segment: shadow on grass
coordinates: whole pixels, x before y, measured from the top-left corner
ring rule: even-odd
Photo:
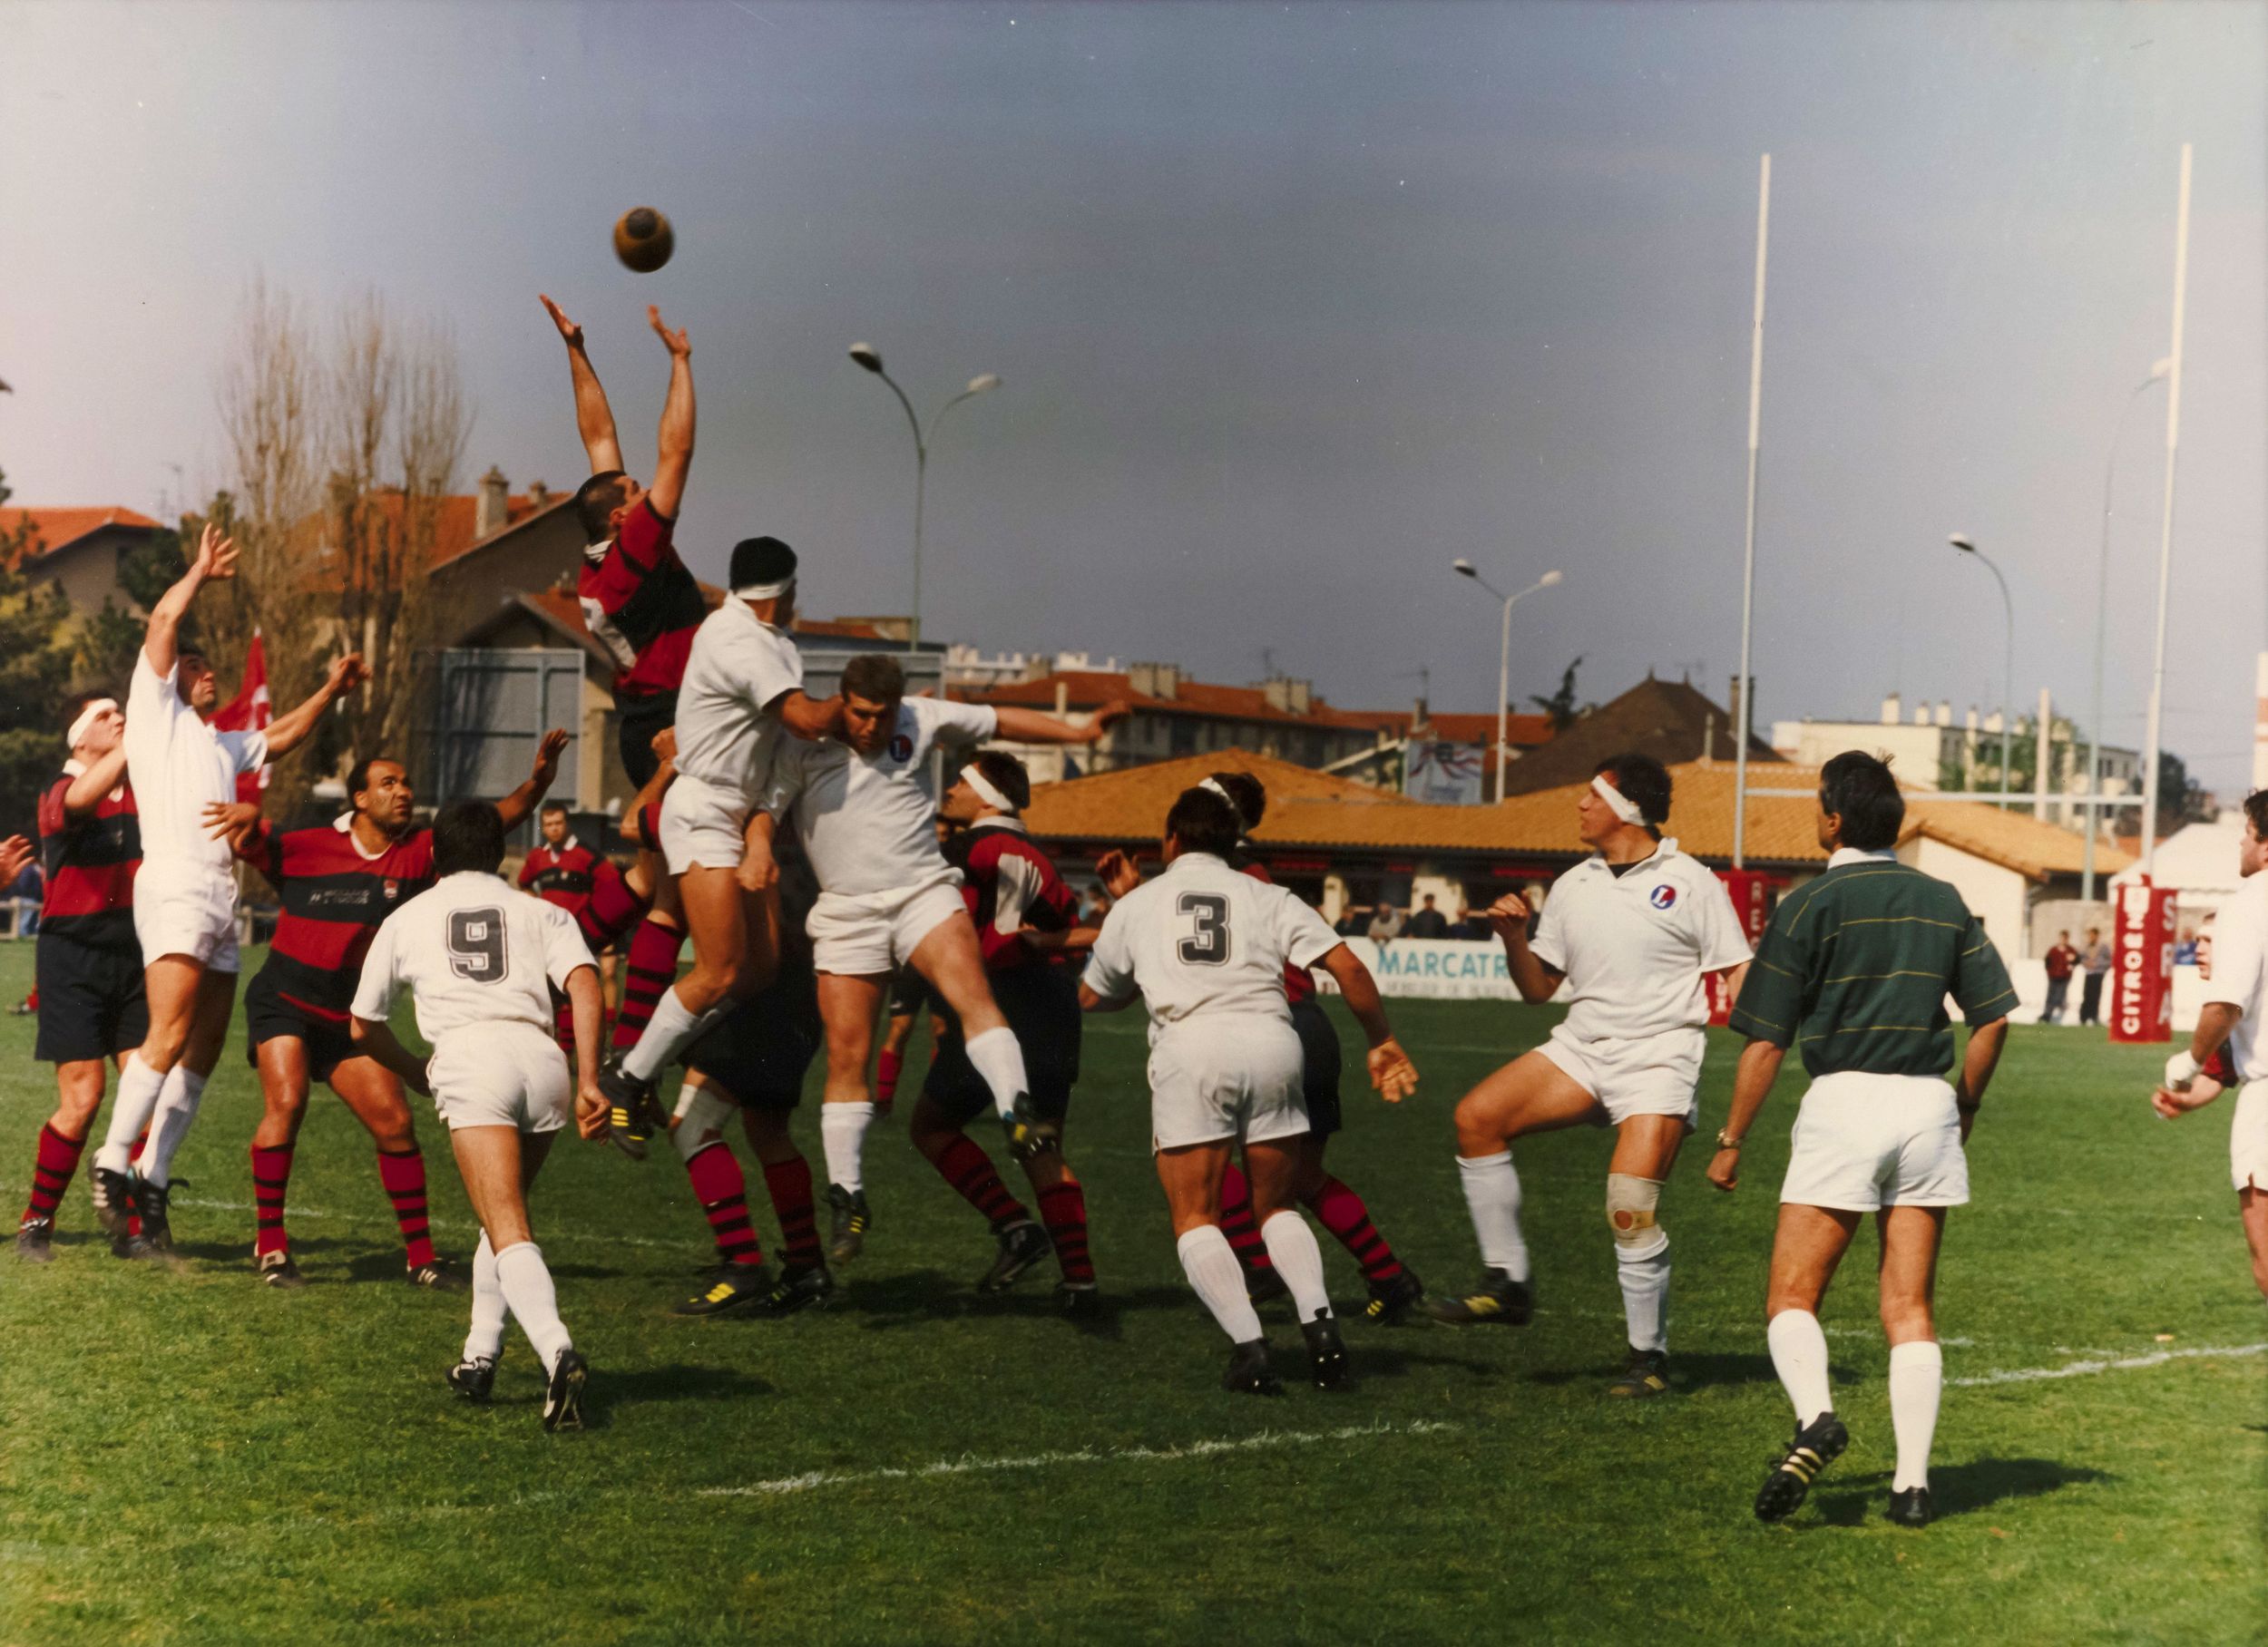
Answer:
[[[970,1279],[932,1268],[874,1280],[846,1280],[830,1311],[864,1315],[867,1330],[890,1331],[939,1321],[1062,1317],[1063,1311],[1054,1293],[1052,1278],[1027,1276],[1020,1285],[1002,1292],[979,1293]],[[1105,1283],[1098,1313],[1088,1321],[1065,1323],[1100,1337],[1116,1338],[1124,1317],[1136,1311],[1198,1307],[1186,1287],[1153,1286],[1117,1291]]]
[[[611,1371],[601,1365],[593,1370],[585,1405],[585,1426],[595,1428],[606,1427],[611,1411],[620,1407],[676,1401],[716,1401],[767,1396],[777,1393],[776,1387],[766,1379],[735,1369],[706,1365],[674,1364],[627,1371]]]
[[[1422,1369],[1451,1369],[1474,1378],[1494,1380],[1517,1376],[1517,1370],[1494,1361],[1452,1355],[1414,1351],[1393,1344],[1350,1342],[1347,1351],[1349,1370],[1358,1381],[1373,1378],[1400,1378]],[[1296,1345],[1297,1340],[1288,1340],[1286,1350]]]
[[[1671,1355],[1669,1377],[1674,1391],[1686,1393],[1704,1388],[1740,1384],[1777,1382],[1777,1375],[1767,1354],[1705,1353]],[[1589,1367],[1544,1369],[1523,1375],[1531,1382],[1549,1387],[1591,1383],[1603,1387],[1623,1373],[1623,1362],[1619,1359],[1601,1361]],[[1831,1377],[1845,1380],[1856,1375],[1847,1367],[1831,1367]]]
[[[2009,1500],[2042,1496],[2071,1486],[2111,1482],[2117,1478],[2108,1472],[2038,1458],[1984,1458],[1931,1468],[1929,1480],[1937,1519],[1976,1512]],[[1892,1477],[1890,1472],[1877,1472],[1868,1476],[1838,1480],[1817,1496],[1819,1517],[1832,1525],[1850,1526],[1881,1515]]]

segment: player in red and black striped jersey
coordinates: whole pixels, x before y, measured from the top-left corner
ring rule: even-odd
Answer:
[[[34,1057],[56,1065],[58,1106],[39,1133],[29,1200],[15,1240],[19,1255],[31,1262],[49,1260],[54,1215],[76,1168],[106,1087],[105,1063],[120,1062],[145,1038],[148,1024],[142,956],[132,920],[132,886],[142,856],[138,814],[126,774],[122,714],[115,699],[93,694],[74,702],[69,734],[70,760],[40,797],[37,813],[45,887],[34,956],[39,1021]],[[114,1237],[126,1234],[126,1208],[111,1209],[98,1203],[97,1216]]]
[[[1340,1091],[1342,1052],[1335,1028],[1317,999],[1314,976],[1306,969],[1286,966],[1286,997],[1304,1055],[1303,1095],[1310,1122],[1295,1192],[1305,1204],[1361,1265],[1368,1289],[1367,1319],[1398,1325],[1424,1300],[1422,1285],[1375,1229],[1363,1197],[1324,1167],[1327,1140],[1343,1126]],[[1246,1269],[1247,1285],[1256,1303],[1283,1294],[1286,1286],[1275,1270],[1253,1213],[1249,1184],[1233,1161],[1226,1171],[1220,1193],[1221,1227]],[[1266,792],[1258,778],[1247,773],[1223,770],[1203,782],[1228,801],[1247,833],[1258,827],[1266,812]],[[1112,897],[1121,896],[1139,877],[1112,882],[1113,873],[1133,874],[1121,854],[1106,854],[1105,880]],[[1246,843],[1242,843],[1234,866],[1266,883],[1273,879]]]
[[[977,1284],[982,1291],[1003,1289],[1052,1249],[1062,1274],[1056,1295],[1066,1314],[1091,1318],[1100,1308],[1082,1188],[1063,1155],[1062,1137],[1071,1090],[1078,1077],[1082,1022],[1070,953],[1091,947],[1094,933],[1079,926],[1077,901],[1045,853],[1029,839],[1019,814],[1031,797],[1028,773],[1013,755],[992,750],[971,760],[941,800],[942,817],[967,827],[955,844],[967,901],[992,995],[1022,1051],[1031,1107],[1040,1118],[1030,1145],[1014,1151],[1039,1203],[1040,1223],[1005,1187],[987,1155],[963,1130],[969,1122],[993,1110],[992,1092],[964,1052],[960,1027],[941,999],[931,999],[936,1030],[934,1050],[909,1128],[910,1139],[953,1188],[989,1220],[999,1246],[995,1262]]]
[[[435,882],[432,831],[412,826],[414,792],[401,763],[375,757],[357,765],[347,782],[351,812],[331,825],[278,833],[249,806],[214,808],[213,824],[229,830],[239,856],[257,866],[275,888],[284,905],[266,964],[246,991],[249,1058],[259,1074],[265,1112],[249,1147],[257,1211],[256,1273],[269,1286],[293,1287],[305,1284],[289,1252],[283,1205],[297,1138],[313,1080],[323,1079],[368,1129],[377,1148],[379,1174],[405,1241],[406,1278],[415,1285],[459,1291],[464,1281],[436,1259],[429,1237],[425,1166],[402,1085],[393,1073],[353,1045],[349,1011],[365,955],[380,922]],[[556,729],[545,736],[529,779],[496,805],[507,830],[525,819],[553,780],[568,735]]]
[[[620,872],[611,861],[584,845],[571,833],[569,810],[563,803],[547,800],[539,812],[540,840],[524,859],[517,885],[567,911],[587,935],[591,928],[591,907],[602,882],[620,879]],[[591,944],[599,963],[603,1004],[610,1013],[615,1005],[616,956],[612,947]]]
[[[659,428],[656,464],[650,487],[627,475],[610,403],[586,352],[582,330],[546,296],[540,298],[567,348],[579,431],[592,473],[576,492],[575,506],[588,542],[578,574],[578,596],[587,625],[613,658],[619,747],[624,770],[641,790],[653,783],[661,761],[656,742],[674,726],[678,693],[694,634],[707,616],[706,599],[671,541],[695,442],[695,397],[686,332],[670,330],[651,306],[647,317],[670,356],[670,374]],[[626,948],[623,997],[611,1039],[617,1054],[634,1045],[675,975],[685,932],[675,882],[662,871],[656,840],[644,839],[640,864],[653,902]]]

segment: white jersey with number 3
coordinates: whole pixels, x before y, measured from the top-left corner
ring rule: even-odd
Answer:
[[[1258,1016],[1291,1023],[1283,975],[1286,965],[1311,966],[1342,941],[1314,910],[1284,888],[1258,882],[1210,853],[1183,853],[1159,878],[1139,886],[1110,911],[1084,973],[1084,981],[1098,996],[1118,1000],[1139,988],[1148,1004],[1153,1045],[1168,1028],[1191,1019],[1228,1015]]]
[[[489,1029],[504,1023],[531,1026],[549,1037],[554,1025],[550,987],[564,988],[572,970],[595,964],[574,921],[563,909],[513,888],[497,875],[463,871],[447,876],[388,917],[377,931],[365,960],[351,1013],[367,1021],[386,1022],[400,989],[411,989],[419,1033],[435,1049],[456,1032]]]

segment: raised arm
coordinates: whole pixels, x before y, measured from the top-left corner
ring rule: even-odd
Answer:
[[[774,706],[784,727],[794,736],[807,741],[817,741],[836,735],[841,730],[843,703],[839,695],[822,700],[814,699],[798,688],[775,700]]]
[[[594,474],[621,471],[623,466],[612,414],[604,391],[585,351],[582,330],[545,294],[539,297],[567,346],[574,396],[578,428]]]
[[[507,832],[516,827],[536,808],[556,778],[559,759],[570,738],[563,729],[554,728],[545,734],[528,779],[496,804],[496,810]]]
[[[1539,959],[1530,946],[1528,937],[1529,908],[1520,895],[1508,893],[1497,900],[1486,912],[1486,918],[1505,946],[1509,973],[1524,1001],[1531,1003],[1548,1001],[1556,992],[1565,975]]]
[[[353,652],[332,661],[323,684],[307,699],[287,714],[275,719],[266,730],[268,758],[271,763],[292,752],[311,734],[326,708],[369,677],[360,655]]]
[[[670,375],[660,424],[656,469],[648,496],[652,508],[664,517],[674,521],[678,513],[694,446],[695,428],[695,400],[687,333],[681,329],[672,332],[664,325],[657,307],[649,306],[649,322],[664,343],[671,357]]]
[[[92,814],[103,799],[120,785],[126,775],[127,765],[122,741],[117,747],[99,757],[72,781],[64,791],[64,806],[66,818],[76,822]]]
[[[196,557],[180,580],[168,589],[151,610],[142,650],[151,668],[161,680],[171,675],[178,659],[179,629],[199,590],[208,581],[229,580],[235,576],[237,554],[232,540],[223,536],[210,521],[203,528]]]
[[[1114,723],[1129,713],[1130,706],[1116,701],[1094,712],[1086,725],[1077,726],[1058,717],[1026,709],[1007,707],[998,707],[998,737],[1004,740],[1030,744],[1056,745],[1090,745],[1099,741]]]

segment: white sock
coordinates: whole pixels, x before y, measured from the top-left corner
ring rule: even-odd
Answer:
[[[572,1346],[570,1334],[558,1315],[553,1283],[538,1248],[533,1242],[517,1243],[494,1256],[500,1291],[513,1318],[518,1321],[548,1375],[561,1353]]]
[[[124,1174],[132,1162],[134,1145],[149,1124],[160,1098],[165,1077],[142,1063],[137,1053],[130,1053],[120,1073],[105,1141],[95,1156],[95,1165],[100,1169]]]
[[[1508,1149],[1491,1156],[1459,1159],[1461,1180],[1485,1266],[1505,1272],[1514,1282],[1527,1282],[1530,1274],[1530,1254],[1518,1223],[1522,1191]]]
[[[1670,1278],[1670,1261],[1667,1241],[1647,1257],[1633,1260],[1627,1252],[1618,1252],[1618,1275],[1624,1301],[1628,1343],[1636,1350],[1666,1352],[1667,1299]]]
[[[684,1048],[690,1046],[725,1014],[725,1002],[699,1014],[687,1009],[675,985],[663,993],[640,1038],[621,1063],[624,1073],[640,1081],[652,1082]]]
[[[821,1106],[822,1139],[829,1182],[855,1194],[863,1191],[862,1152],[864,1136],[872,1121],[875,1106],[870,1101],[824,1103]]]
[[[1892,1490],[1900,1491],[1928,1486],[1928,1464],[1939,1412],[1942,1381],[1941,1347],[1934,1340],[1916,1340],[1892,1346],[1888,1383],[1897,1455]]]
[[[1263,1337],[1261,1324],[1248,1297],[1243,1272],[1227,1240],[1217,1225],[1202,1225],[1183,1234],[1177,1243],[1178,1252],[1191,1286],[1234,1344],[1246,1343]]]
[[[493,1362],[500,1357],[508,1317],[508,1309],[499,1279],[497,1258],[484,1231],[474,1252],[472,1265],[473,1291],[470,1329],[464,1343],[462,1359],[467,1361],[484,1360]]]
[[[1794,1408],[1799,1429],[1823,1414],[1833,1410],[1829,1384],[1828,1350],[1823,1333],[1814,1313],[1792,1309],[1771,1317],[1766,1336],[1773,1363]]]
[[[1004,1116],[1010,1114],[1016,1099],[1029,1092],[1029,1081],[1020,1044],[1012,1029],[1004,1026],[968,1038],[963,1050],[971,1065],[977,1070],[992,1092],[997,1112]]]
[[[185,1064],[177,1064],[164,1079],[160,1097],[150,1123],[150,1135],[135,1169],[142,1179],[160,1187],[169,1184],[171,1162],[197,1114],[208,1077],[189,1068]]]
[[[1291,1209],[1280,1209],[1261,1224],[1260,1231],[1272,1262],[1291,1292],[1303,1323],[1332,1314],[1319,1245],[1304,1218]]]

